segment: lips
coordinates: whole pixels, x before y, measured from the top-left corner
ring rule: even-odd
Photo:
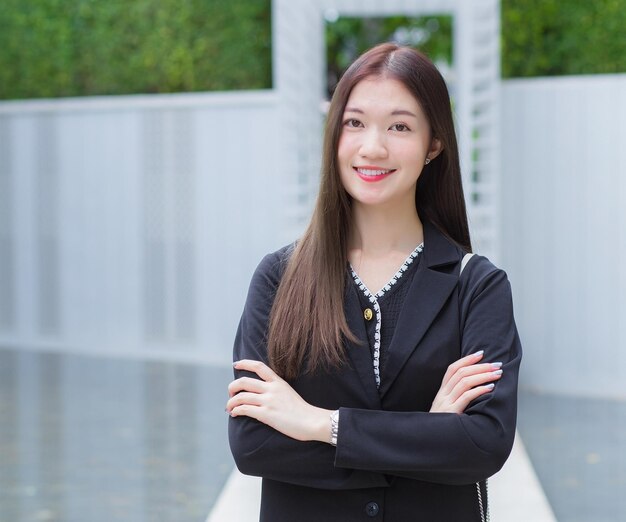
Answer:
[[[380,181],[384,179],[396,171],[396,169],[385,169],[378,167],[363,166],[361,167],[353,167],[354,170],[361,179],[367,182],[375,182]]]

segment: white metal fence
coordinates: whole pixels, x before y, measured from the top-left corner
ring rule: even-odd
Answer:
[[[525,349],[522,381],[527,385],[546,390],[576,394],[626,397],[626,75],[609,75],[506,81],[502,90],[502,257],[513,284],[517,319]]]
[[[297,204],[295,183],[281,165],[286,155],[279,152],[280,133],[274,92],[112,98],[5,103],[0,108],[0,344],[125,354],[187,357],[226,362],[251,272],[263,253],[284,243],[295,235],[289,224]]]

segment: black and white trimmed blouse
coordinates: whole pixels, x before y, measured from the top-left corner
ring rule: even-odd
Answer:
[[[359,291],[357,292],[363,313],[373,364],[373,370],[377,388],[381,385],[380,372],[384,366],[387,355],[387,350],[390,346],[399,316],[419,262],[419,255],[423,250],[425,244],[421,243],[411,252],[402,265],[390,280],[374,295],[361,280],[352,266],[350,265],[350,273]]]

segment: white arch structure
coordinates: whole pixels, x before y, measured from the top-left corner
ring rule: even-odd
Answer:
[[[498,207],[500,54],[499,49],[500,19],[500,4],[498,0],[384,0],[274,0],[273,5],[273,86],[279,98],[283,136],[281,142],[293,153],[284,158],[285,168],[295,176],[295,185],[290,188],[295,192],[300,225],[304,223],[309,214],[318,176],[322,126],[319,106],[324,97],[326,72],[325,65],[324,16],[329,10],[340,16],[363,17],[449,15],[453,16],[453,68],[456,118],[464,185],[475,250],[497,261],[499,248],[497,225]]]

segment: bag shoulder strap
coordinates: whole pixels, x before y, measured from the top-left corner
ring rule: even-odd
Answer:
[[[468,253],[466,254],[465,254],[462,260],[459,275],[460,276],[465,268],[467,264],[474,255],[474,253]]]

